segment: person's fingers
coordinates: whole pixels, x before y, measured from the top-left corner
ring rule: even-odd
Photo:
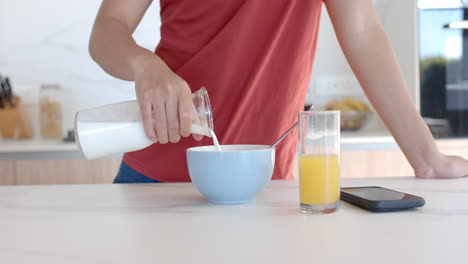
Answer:
[[[169,138],[168,135],[168,128],[166,112],[165,101],[163,98],[159,97],[158,98],[154,98],[153,105],[152,103],[154,110],[153,114],[154,120],[154,125],[156,129],[156,132],[159,143],[164,144],[168,143]]]
[[[467,177],[468,175],[468,161],[465,159],[459,156],[448,156],[448,157],[452,162],[454,165],[453,173],[450,174],[454,177],[451,178],[458,178]]]
[[[197,134],[192,134],[192,137],[197,141],[201,141],[203,137],[203,135]]]
[[[192,131],[192,113],[191,108],[193,104],[190,88],[186,82],[169,70],[157,77],[148,72],[140,76],[135,87],[139,102],[146,136],[153,141],[157,141],[162,144],[170,142],[175,143],[179,141],[181,136],[188,137]],[[201,136],[196,136],[197,139],[201,139]]]
[[[168,127],[168,131],[169,139],[171,143],[176,143],[180,140],[179,127],[178,103],[178,97],[172,95],[167,98],[165,106],[167,121]]]
[[[184,137],[188,137],[189,136],[191,132],[192,118],[191,107],[192,109],[192,98],[188,88],[187,91],[184,91],[180,93],[178,100],[178,109],[180,128],[180,135]]]
[[[139,103],[140,109],[142,116],[143,124],[146,136],[153,142],[157,142],[158,140],[155,129],[153,125],[152,105],[151,104],[149,99],[143,98],[142,98]]]

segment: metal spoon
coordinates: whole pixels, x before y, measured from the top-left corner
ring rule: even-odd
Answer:
[[[273,148],[278,144],[291,132],[297,127],[299,123],[298,122],[300,121],[297,121],[294,125],[289,128],[277,141],[270,146],[270,148]],[[312,111],[314,107],[314,105],[310,105],[312,106],[306,111]]]

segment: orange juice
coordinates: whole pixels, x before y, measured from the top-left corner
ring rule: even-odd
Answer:
[[[301,204],[314,205],[323,205],[337,202],[340,198],[339,169],[339,159],[337,155],[301,155],[299,158],[299,175],[300,197]]]

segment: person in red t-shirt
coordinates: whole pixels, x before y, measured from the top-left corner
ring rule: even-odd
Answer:
[[[191,93],[205,85],[211,100],[214,122],[214,129],[222,144],[271,144],[297,120],[297,114],[303,107],[314,59],[322,5],[325,4],[341,47],[353,71],[370,101],[389,129],[414,170],[416,177],[427,178],[452,178],[468,176],[468,161],[458,156],[447,156],[440,153],[429,130],[412,102],[393,50],[384,32],[370,0],[310,0],[298,1],[280,0],[276,1],[262,0],[187,0],[181,1],[161,0],[161,39],[154,52],[139,47],[132,38],[132,34],[152,1],[103,0],[93,28],[89,48],[92,58],[108,73],[118,78],[135,82],[136,97],[140,105],[147,137],[156,143],[145,149],[125,154],[115,183],[190,181],[185,160],[185,152],[188,147],[211,144],[211,139],[191,134]],[[275,168],[273,179],[293,179],[292,170],[297,147],[297,130],[277,147]]]

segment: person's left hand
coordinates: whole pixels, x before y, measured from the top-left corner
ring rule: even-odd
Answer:
[[[468,176],[468,160],[458,156],[452,156],[440,155],[435,161],[430,164],[430,166],[421,168],[419,169],[415,169],[415,176],[418,178],[446,178],[444,179],[453,178],[459,178]]]

